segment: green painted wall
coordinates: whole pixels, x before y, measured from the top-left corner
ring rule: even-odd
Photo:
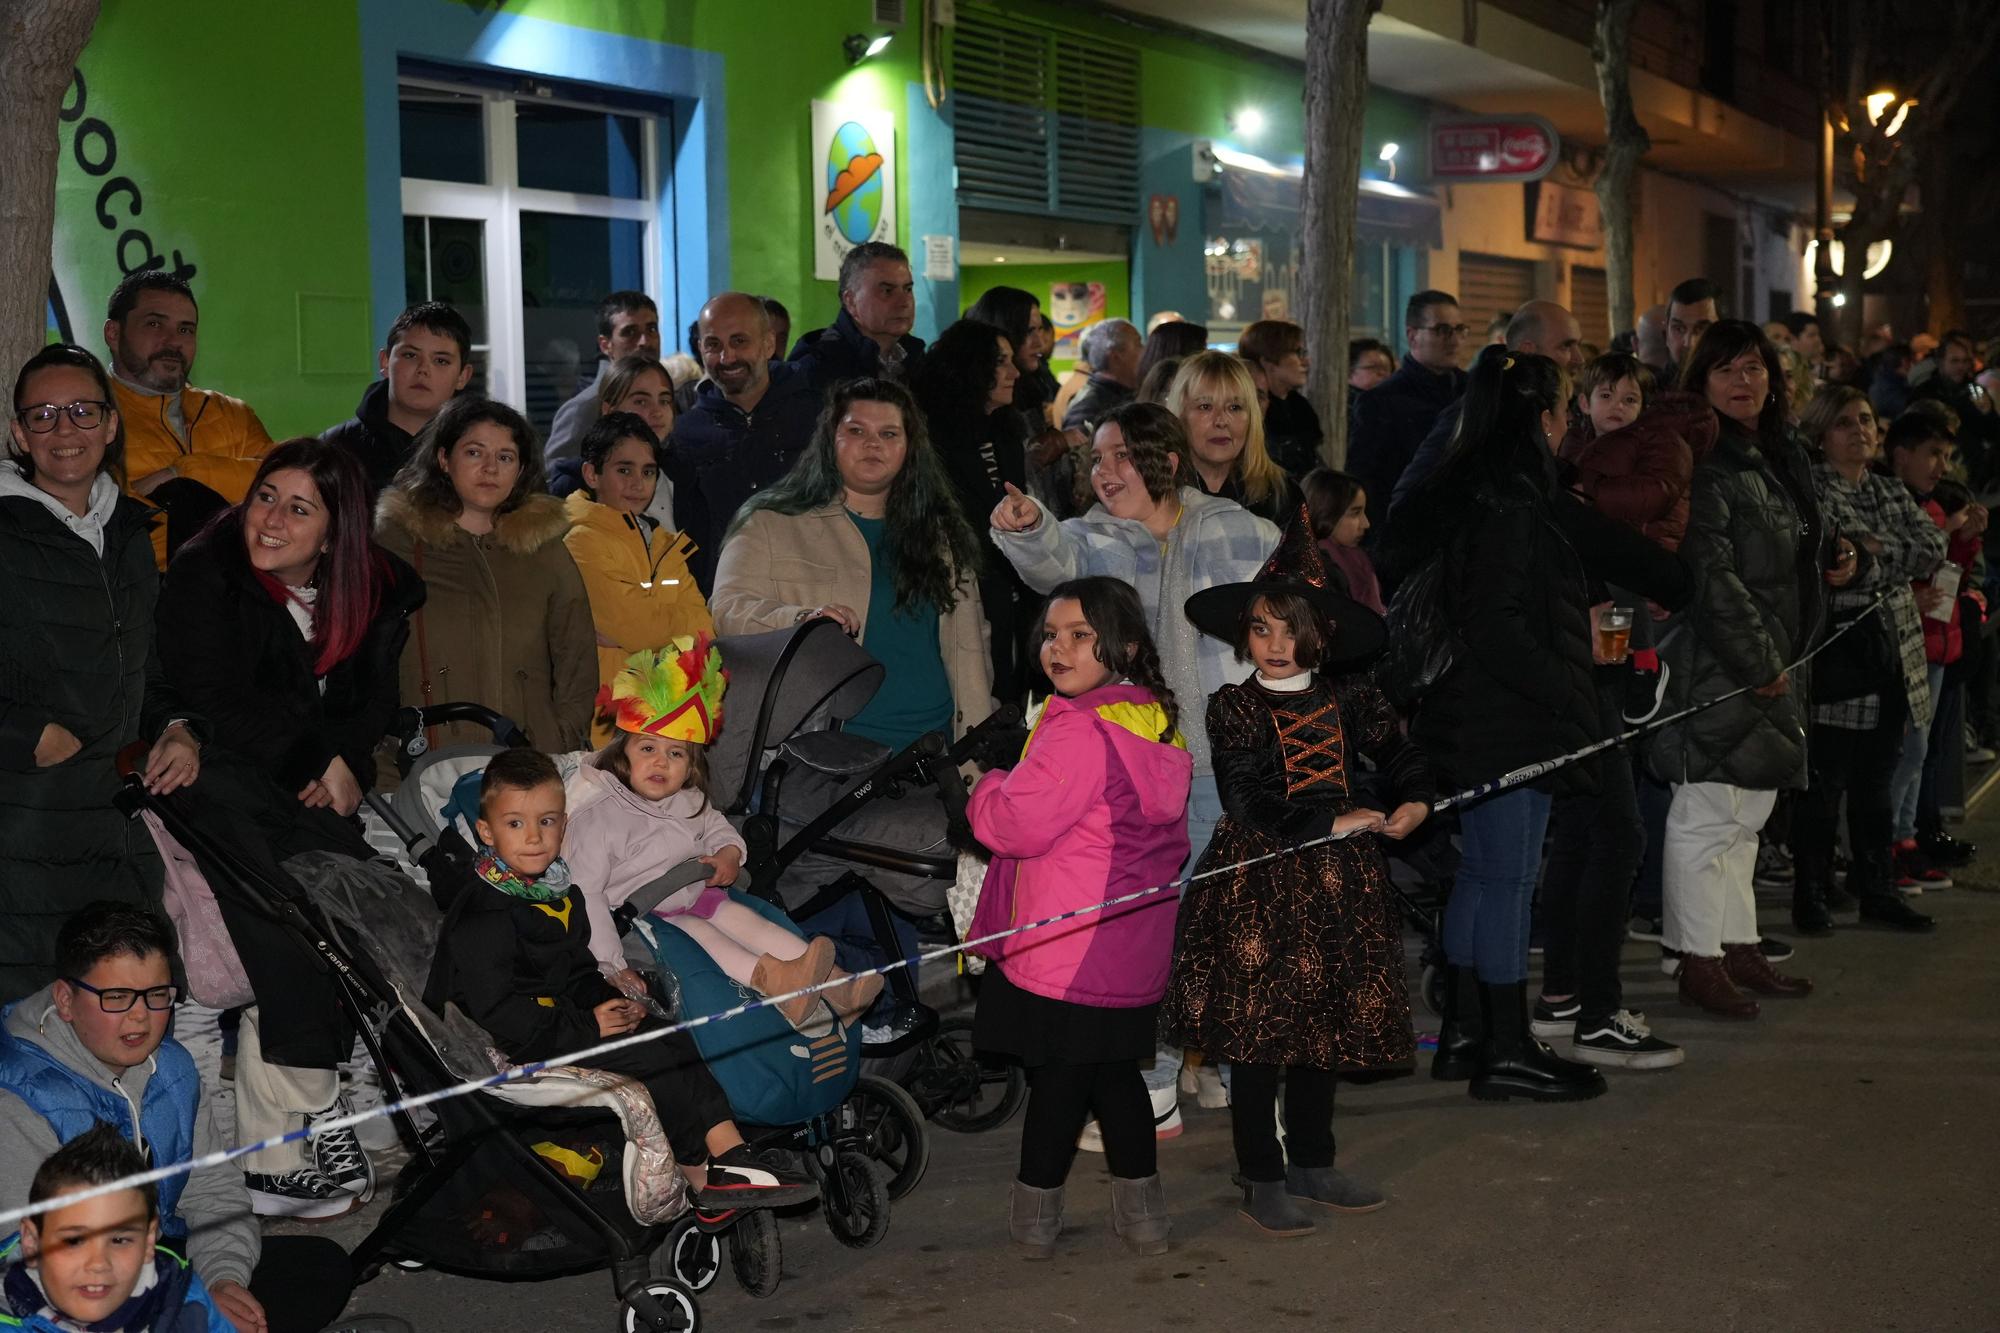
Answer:
[[[249,400],[277,437],[318,430],[351,414],[373,364],[368,317],[368,265],[357,22],[351,7],[342,4],[232,5],[233,15],[179,9],[171,22],[153,0],[106,0],[95,34],[80,61],[85,93],[81,117],[64,123],[57,198],[56,277],[77,340],[102,355],[105,300],[122,275],[116,251],[124,234],[128,264],[139,266],[142,230],[170,267],[176,250],[192,265],[201,321],[194,380]],[[92,121],[108,126],[116,148],[108,169],[94,175],[78,163],[77,138],[92,166],[103,165],[106,142]],[[138,189],[138,204],[121,188],[104,198],[112,229],[98,219],[99,194],[123,177]]]
[[[977,265],[961,268],[961,308],[969,308],[990,288],[1003,285],[1018,287],[1034,294],[1048,307],[1051,285],[1060,282],[1102,282],[1106,288],[1106,318],[1131,318],[1130,265],[1120,262],[1088,262],[1084,263],[1032,265],[1027,264]],[[1052,359],[1049,366],[1057,374],[1066,373],[1074,361]]]

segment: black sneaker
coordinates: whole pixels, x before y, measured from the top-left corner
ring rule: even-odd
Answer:
[[[310,1167],[280,1175],[245,1172],[244,1178],[254,1215],[268,1217],[285,1217],[304,1220],[322,1220],[340,1216],[360,1206],[361,1199],[332,1181],[315,1169]]]
[[[1574,1029],[1573,1056],[1580,1061],[1609,1068],[1640,1070],[1653,1070],[1675,1067],[1683,1062],[1685,1054],[1682,1048],[1653,1036],[1642,1014],[1621,1009],[1605,1020],[1579,1020]]]
[[[776,1208],[817,1199],[820,1191],[812,1178],[775,1153],[757,1153],[749,1144],[741,1144],[707,1162],[706,1182],[694,1192],[694,1205],[705,1212],[733,1209]]]
[[[1760,937],[1758,944],[1759,951],[1767,959],[1773,962],[1783,961],[1792,958],[1795,951],[1793,946],[1779,939],[1768,937]]]
[[[1658,943],[1663,938],[1663,919],[1658,917],[1634,916],[1628,924],[1628,937],[1633,940]]]
[[[1534,1006],[1531,1025],[1535,1036],[1544,1039],[1552,1039],[1568,1035],[1574,1027],[1581,1013],[1580,1001],[1574,998],[1553,1003],[1538,997]]]
[[[1930,865],[1947,869],[1964,867],[1970,863],[1977,854],[1977,848],[1975,844],[1951,837],[1941,831],[1919,834],[1918,844]]]
[[[308,1140],[307,1148],[317,1172],[366,1203],[372,1196],[375,1180],[372,1163],[359,1141],[352,1126],[318,1134]],[[325,1111],[306,1117],[306,1127],[310,1130],[320,1123],[353,1114],[346,1097],[340,1097]]]
[[[1796,876],[1792,858],[1783,846],[1774,842],[1761,842],[1753,875],[1753,887],[1769,889],[1788,889],[1794,884]]]

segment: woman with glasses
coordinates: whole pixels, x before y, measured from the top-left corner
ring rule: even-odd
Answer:
[[[1320,464],[1318,454],[1325,435],[1317,413],[1304,394],[1309,368],[1303,329],[1298,324],[1280,320],[1258,320],[1243,330],[1237,352],[1263,369],[1269,388],[1270,401],[1263,422],[1265,446],[1274,461],[1296,479]]]
[[[124,441],[107,373],[91,352],[59,343],[35,353],[16,376],[8,453],[0,463],[0,569],[6,569],[6,595],[0,598],[0,920],[0,1001],[12,1002],[53,979],[56,935],[63,920],[88,902],[105,898],[147,906],[158,902],[162,870],[144,827],[115,808],[118,751],[138,740],[151,743],[139,767],[149,790],[161,795],[193,783],[201,771],[200,745],[162,678],[154,651],[154,609],[160,585],[151,543],[152,508],[124,493]]]
[[[1776,973],[1760,949],[1752,880],[1760,831],[1774,809],[1779,790],[1806,786],[1809,669],[1791,670],[1825,628],[1826,587],[1845,588],[1857,578],[1857,550],[1843,537],[1836,547],[1815,494],[1807,460],[1787,429],[1783,368],[1776,348],[1754,323],[1723,319],[1701,334],[1682,373],[1682,388],[1705,397],[1717,415],[1717,442],[1696,465],[1690,490],[1688,527],[1679,552],[1695,584],[1693,597],[1663,651],[1670,679],[1669,712],[1736,694],[1659,734],[1651,758],[1656,777],[1674,786],[1664,837],[1664,947],[1674,963],[1681,1003],[1727,1019],[1752,1019],[1760,1009],[1744,988],[1765,996],[1803,996],[1812,983]]]

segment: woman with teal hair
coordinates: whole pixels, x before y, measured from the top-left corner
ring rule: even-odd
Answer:
[[[719,634],[736,636],[787,627],[819,615],[834,619],[884,666],[887,674],[873,699],[847,726],[898,750],[931,730],[958,736],[992,710],[990,658],[977,582],[981,552],[909,391],[892,381],[866,378],[846,382],[834,390],[809,443],[786,476],[747,501],[725,536],[709,605]]]

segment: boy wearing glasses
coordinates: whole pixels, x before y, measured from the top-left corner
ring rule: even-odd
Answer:
[[[172,984],[172,939],[167,922],[152,912],[120,902],[91,902],[64,923],[57,940],[58,980],[0,1012],[0,1164],[0,1200],[26,1198],[38,1163],[101,1121],[114,1125],[156,1166],[187,1160],[227,1147],[212,1121],[193,1057],[167,1034],[178,989]],[[160,1181],[158,1205],[161,1242],[187,1255],[215,1303],[240,1333],[297,1327],[317,1329],[338,1315],[351,1285],[344,1254],[330,1241],[289,1237],[262,1243],[241,1170],[227,1163]],[[284,1311],[266,1312],[273,1291],[284,1294]]]

